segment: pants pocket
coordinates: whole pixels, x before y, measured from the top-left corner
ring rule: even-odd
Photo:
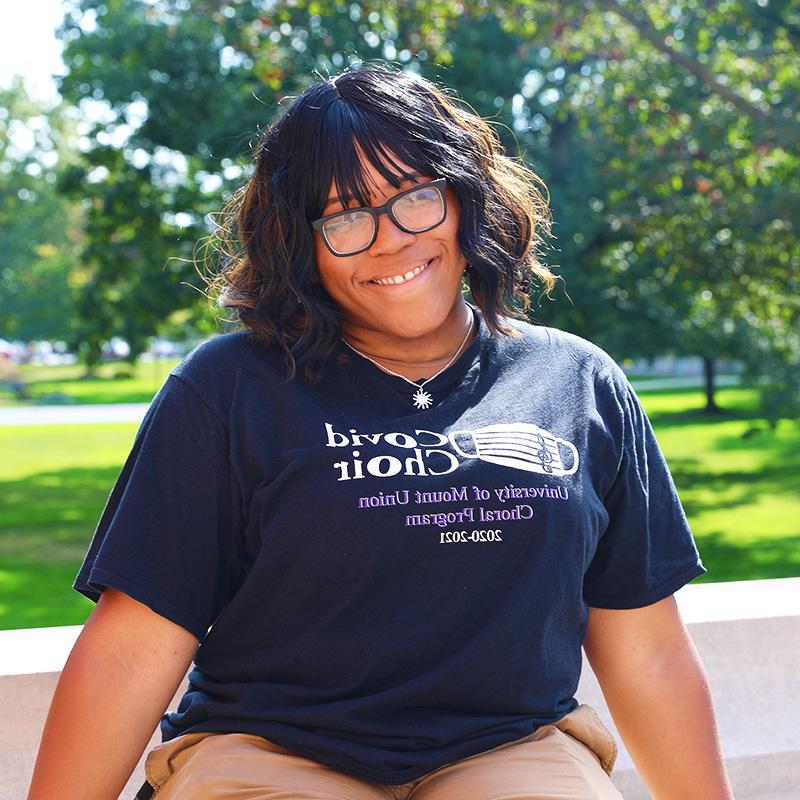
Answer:
[[[580,704],[575,710],[552,724],[560,730],[576,739],[589,748],[598,758],[605,772],[610,776],[617,758],[618,750],[616,742],[612,734],[602,721],[595,710],[590,705]]]

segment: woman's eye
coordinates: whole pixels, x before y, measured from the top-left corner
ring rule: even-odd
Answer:
[[[342,232],[366,224],[367,221],[371,222],[369,215],[362,212],[355,212],[351,214],[345,214],[330,221],[326,224],[326,229],[330,232]]]
[[[336,228],[341,228],[346,227],[354,222],[355,215],[351,214],[347,214],[336,218],[328,223],[329,227]]]
[[[435,190],[424,189],[417,191],[411,193],[402,198],[400,202],[406,205],[417,205],[430,203],[432,201],[438,201],[438,196]]]

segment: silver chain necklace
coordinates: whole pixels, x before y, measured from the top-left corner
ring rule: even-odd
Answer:
[[[356,353],[372,363],[382,371],[389,374],[400,378],[416,388],[416,392],[411,396],[416,409],[422,410],[427,409],[433,405],[433,396],[423,387],[445,371],[457,358],[472,332],[474,325],[474,313],[471,311],[469,327],[463,339],[454,354],[442,368],[429,378],[418,384],[404,376],[385,367],[350,344],[342,337],[343,343]]]

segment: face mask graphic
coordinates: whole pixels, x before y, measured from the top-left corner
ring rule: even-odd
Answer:
[[[578,451],[572,443],[530,423],[510,423],[489,425],[470,431],[457,431],[449,434],[449,439],[456,453],[465,458],[478,458],[484,461],[531,472],[554,476],[572,475],[577,470],[579,463]],[[568,454],[569,467],[565,467],[562,460],[560,447],[564,448]]]

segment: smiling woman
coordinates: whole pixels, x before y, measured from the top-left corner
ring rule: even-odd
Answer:
[[[381,205],[377,208],[349,209],[329,214],[313,224],[318,233],[315,245],[317,266],[323,287],[342,310],[344,332],[347,343],[382,355],[384,359],[406,360],[425,360],[425,350],[435,353],[443,346],[452,353],[447,340],[461,338],[472,319],[461,297],[460,285],[467,264],[456,242],[460,214],[457,202],[443,179],[405,178],[402,182],[416,181],[412,187],[399,192],[389,184],[379,189],[380,173],[363,158],[365,172]],[[401,175],[412,171],[400,165]]]
[[[308,379],[318,378],[327,362],[341,360],[341,336],[361,352],[407,377],[418,377],[446,364],[463,338],[471,319],[460,292],[463,278],[492,332],[511,333],[502,319],[516,315],[515,308],[528,305],[526,290],[536,282],[548,293],[557,280],[539,260],[552,223],[537,175],[505,155],[492,128],[439,88],[411,73],[366,68],[352,71],[311,87],[267,130],[256,148],[256,168],[252,180],[231,202],[218,241],[226,253],[225,267],[213,283],[221,305],[236,308],[241,320],[263,340],[282,347],[290,375],[300,366]]]
[[[628,729],[628,743],[657,789],[678,778],[674,797],[689,797],[713,775],[722,787],[709,707],[670,595],[704,570],[653,432],[624,374],[608,355],[584,339],[522,319],[528,282],[549,290],[556,279],[537,258],[551,220],[535,174],[505,155],[491,127],[419,75],[370,66],[315,84],[297,98],[257,145],[255,174],[230,205],[228,233],[235,237],[216,283],[220,304],[236,309],[243,327],[205,341],[172,370],[150,407],[100,521],[74,588],[99,602],[59,682],[30,798],[116,797],[160,716],[162,743],[148,754],[141,798],[200,800],[207,797],[486,800],[496,797],[620,800],[611,776],[617,744],[595,712],[575,699],[585,641]],[[191,657],[195,665],[177,712],[161,716]],[[664,677],[646,688],[625,674],[634,651],[638,675]]]

